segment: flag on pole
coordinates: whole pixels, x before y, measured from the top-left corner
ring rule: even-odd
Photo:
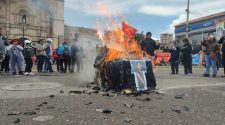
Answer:
[[[125,36],[130,39],[132,39],[136,33],[137,31],[138,30],[134,28],[127,23],[123,21],[122,24],[122,31],[123,31]]]

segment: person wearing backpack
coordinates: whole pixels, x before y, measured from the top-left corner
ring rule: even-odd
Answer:
[[[60,45],[58,52],[58,54],[60,58],[60,68],[61,72],[66,73],[68,68],[69,71],[70,69],[71,55],[71,47],[67,44],[69,43],[65,42],[64,43]],[[64,64],[64,68],[63,66]]]
[[[26,66],[25,69],[25,75],[33,75],[32,70],[33,63],[32,58],[34,55],[34,51],[32,47],[31,46],[31,41],[29,40],[25,40],[24,42],[25,44],[23,52],[24,57]]]

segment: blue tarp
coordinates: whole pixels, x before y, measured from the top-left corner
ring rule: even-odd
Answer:
[[[192,55],[192,64],[197,65],[201,64],[200,63],[200,58],[199,54],[196,54]]]

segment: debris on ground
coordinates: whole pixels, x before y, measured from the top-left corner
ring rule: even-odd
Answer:
[[[34,121],[45,122],[53,119],[55,117],[53,116],[37,116],[39,117],[34,117],[32,120]]]
[[[122,121],[125,123],[129,123],[133,120],[132,119],[126,118]]]
[[[18,118],[14,121],[15,124],[20,123],[21,120]]]
[[[87,102],[89,103],[85,103],[85,105],[91,105],[93,103],[91,102]]]
[[[73,90],[71,91],[69,91],[68,94],[73,94],[71,93],[76,94],[80,94],[85,93],[85,91]]]
[[[186,94],[180,94],[182,95],[177,95],[173,98],[178,99],[183,99],[185,95]]]
[[[51,95],[48,97],[53,98],[55,97],[55,95]]]
[[[151,98],[138,98],[135,100],[142,101],[151,101]]]
[[[48,106],[47,109],[53,109],[57,107],[54,106]]]
[[[177,109],[171,109],[172,112],[175,112],[180,115],[181,114],[181,110]]]
[[[13,111],[9,113],[8,112],[8,116],[18,115],[23,114],[21,112],[17,111]]]
[[[112,111],[109,109],[96,109],[96,111],[101,113],[110,114]]]
[[[190,108],[186,106],[184,106],[184,110],[188,112],[190,111]]]
[[[38,113],[34,112],[25,112],[22,114],[27,115],[36,115]]]
[[[49,103],[46,102],[44,102],[40,104],[39,103],[38,107],[42,107],[43,105],[47,105]]]
[[[62,90],[60,90],[60,94],[64,93],[64,91]]]
[[[128,108],[132,108],[133,107],[133,103],[124,103],[124,106]]]
[[[91,89],[94,90],[100,91],[101,89],[101,87],[97,86],[95,86]]]

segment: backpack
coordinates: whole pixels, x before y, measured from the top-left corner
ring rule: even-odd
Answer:
[[[24,52],[22,53],[24,53],[24,57],[27,58],[31,58],[33,55],[33,49],[31,48],[24,48]]]
[[[63,54],[64,56],[68,56],[69,54],[69,48],[68,47],[64,47],[63,50]]]

